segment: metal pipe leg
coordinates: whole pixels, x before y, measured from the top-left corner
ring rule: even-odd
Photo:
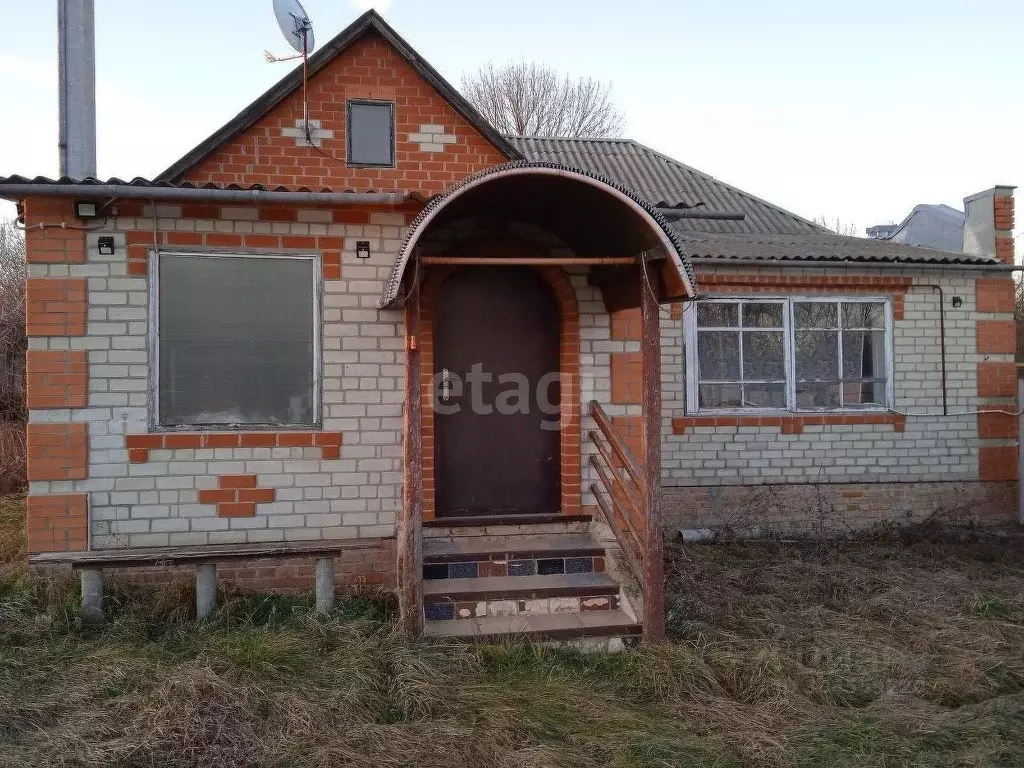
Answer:
[[[212,614],[216,607],[217,576],[216,565],[212,563],[204,563],[196,566],[195,572],[196,586],[196,614],[198,619],[203,619]]]
[[[84,620],[93,623],[102,623],[104,619],[102,603],[103,596],[102,573],[101,569],[83,569],[79,571],[81,588],[81,612]]]
[[[316,612],[320,614],[327,614],[333,609],[335,593],[334,572],[334,563],[333,558],[319,558],[316,562],[316,577],[315,582]]]

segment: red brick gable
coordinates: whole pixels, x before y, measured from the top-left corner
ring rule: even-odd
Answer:
[[[391,189],[435,194],[471,174],[507,161],[508,157],[471,125],[380,36],[370,31],[311,77],[308,84],[309,118],[319,122],[321,131],[333,131],[333,137],[322,139],[322,153],[281,132],[294,128],[303,115],[301,88],[269,111],[260,121],[219,148],[184,175],[187,180],[198,183],[211,182],[342,190]],[[346,165],[346,99],[382,99],[395,102],[396,168],[359,168]],[[456,139],[440,152],[422,151],[420,141],[410,141],[425,126],[440,126]]]

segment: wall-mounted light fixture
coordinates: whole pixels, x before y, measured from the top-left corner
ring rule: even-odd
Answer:
[[[963,298],[959,296],[952,296],[952,308],[958,309],[962,307],[963,303]]]
[[[366,259],[370,258],[370,242],[366,240],[361,240],[356,242],[356,254],[358,259]]]
[[[99,213],[99,207],[96,202],[92,201],[79,200],[74,203],[75,214],[77,218],[86,220],[98,217]]]
[[[97,242],[98,252],[100,255],[109,256],[114,255],[115,251],[115,239],[111,236],[100,236]]]

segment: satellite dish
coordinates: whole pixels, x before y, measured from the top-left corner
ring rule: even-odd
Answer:
[[[273,7],[280,28],[287,41],[298,53],[308,55],[314,50],[314,35],[311,21],[306,13],[299,0],[273,0]]]

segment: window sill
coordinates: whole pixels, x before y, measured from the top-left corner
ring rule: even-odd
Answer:
[[[342,433],[316,430],[300,431],[249,431],[227,432],[169,432],[126,435],[125,441],[130,463],[145,463],[149,461],[149,452],[154,450],[236,448],[278,447],[321,448],[322,459],[339,459],[342,442]]]
[[[867,412],[840,412],[775,415],[739,414],[724,414],[677,417],[672,419],[672,430],[675,435],[685,434],[687,427],[779,427],[782,434],[802,434],[805,426],[868,425],[891,425],[894,432],[905,432],[906,417],[900,414],[882,411],[871,411]]]

